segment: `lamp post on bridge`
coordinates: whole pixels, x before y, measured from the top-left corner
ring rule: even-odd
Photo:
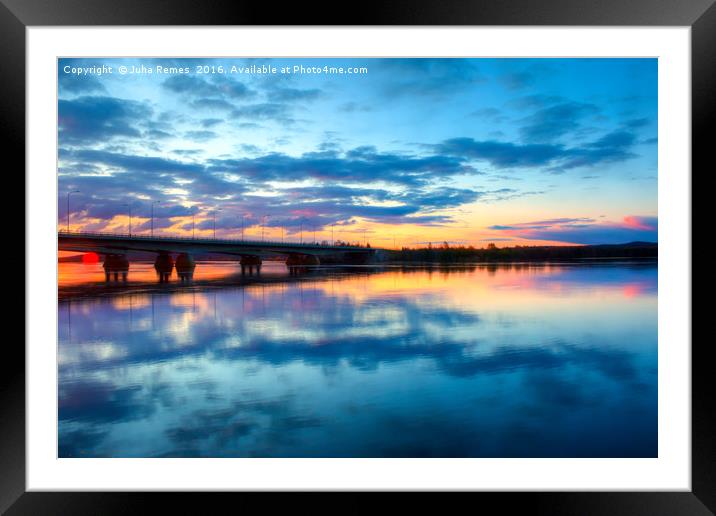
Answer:
[[[213,238],[216,239],[216,213],[221,210],[220,208],[216,208],[213,213]]]
[[[154,205],[157,204],[161,203],[161,201],[152,201],[151,206],[151,221],[150,232],[150,236],[153,237],[153,229],[154,211]]]
[[[129,223],[128,228],[128,234],[130,238],[132,234],[132,227],[131,223],[132,219],[131,204],[127,203],[126,203],[122,205],[128,208]]]
[[[78,193],[81,191],[77,190],[72,190],[67,193],[67,222],[66,229],[69,234],[70,228],[70,195],[74,193]]]

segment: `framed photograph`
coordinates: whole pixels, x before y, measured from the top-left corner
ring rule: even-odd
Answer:
[[[26,342],[4,379],[1,504],[8,514],[145,512],[145,492],[351,491],[468,492],[510,508],[557,514],[711,514],[714,509],[713,401],[708,395],[704,345],[691,338],[691,170],[706,166],[705,126],[713,107],[716,10],[710,2],[600,3],[411,4],[411,9],[370,5],[352,21],[308,10],[243,14],[237,6],[128,4],[2,1],[2,49],[8,151],[26,167]],[[195,510],[208,510],[203,496]]]

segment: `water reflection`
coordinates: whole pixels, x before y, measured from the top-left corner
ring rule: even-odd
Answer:
[[[655,456],[657,447],[656,416],[656,266],[623,264],[607,266],[404,268],[325,270],[297,278],[287,274],[262,282],[167,291],[160,288],[131,290],[119,295],[69,299],[60,303],[59,392],[59,456],[165,456],[454,457]]]

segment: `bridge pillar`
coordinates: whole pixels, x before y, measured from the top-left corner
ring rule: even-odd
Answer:
[[[186,253],[182,253],[177,256],[175,263],[175,267],[179,277],[182,281],[187,280],[191,280],[196,266],[195,262],[193,258],[190,254]]]
[[[121,275],[123,281],[126,281],[129,267],[129,262],[125,254],[107,254],[103,263],[103,267],[105,272],[105,280],[110,281],[111,277],[114,276],[114,281],[118,281]]]
[[[260,257],[252,255],[246,255],[241,258],[240,262],[241,266],[241,271],[242,275],[246,273],[246,269],[248,268],[249,274],[252,275],[255,266],[257,274],[260,274],[261,270],[262,261]]]
[[[174,264],[173,258],[170,253],[164,252],[160,252],[157,257],[155,261],[154,267],[157,272],[159,279],[160,283],[167,282],[171,275]]]

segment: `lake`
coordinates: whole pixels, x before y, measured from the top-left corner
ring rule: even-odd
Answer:
[[[105,285],[101,264],[59,263],[58,430],[60,457],[656,457],[657,449],[657,263],[611,262],[588,264],[528,264],[439,267],[396,266],[319,268],[290,276],[282,263],[266,263],[260,277],[241,278],[234,263],[198,263],[193,284],[155,283],[151,264],[132,263],[127,283]]]

